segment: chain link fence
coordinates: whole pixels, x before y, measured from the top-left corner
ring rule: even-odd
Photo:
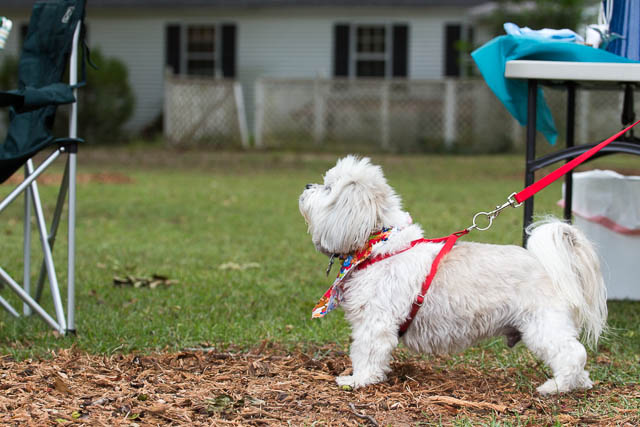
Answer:
[[[576,90],[575,144],[597,143],[622,129],[622,111],[624,95],[624,89],[621,85],[619,89],[610,89]],[[557,150],[557,147],[564,147],[566,143],[567,105],[567,95],[566,90],[558,88],[544,87],[544,95],[555,121],[558,132],[558,138],[556,147],[551,146],[542,135],[538,132],[536,149],[538,156],[546,154]],[[523,126],[520,132],[520,145],[524,148],[525,131]],[[634,107],[635,111],[639,111],[640,103],[635,103]]]
[[[255,147],[353,151],[490,153],[524,150],[526,131],[507,111],[482,79],[413,80],[347,79],[265,79],[257,80],[255,87],[253,134]],[[249,147],[249,133],[245,116],[242,89],[239,82],[167,75],[165,90],[165,136],[175,144]],[[576,107],[576,144],[597,142],[621,129],[622,89],[577,90]],[[566,127],[566,90],[544,87],[545,97],[555,119],[559,134],[558,145],[564,146]],[[554,149],[539,133],[537,148],[539,156]]]
[[[256,85],[255,126],[256,145],[260,147],[371,150],[398,152],[446,152],[485,153],[519,151],[524,148],[526,130],[511,116],[482,79],[453,79],[426,81],[415,80],[260,79]],[[598,142],[621,128],[622,90],[577,90],[576,143]],[[557,145],[564,146],[566,129],[566,90],[544,87],[545,97],[555,119],[559,134]],[[540,133],[537,140],[540,154],[552,149]]]
[[[263,79],[258,81],[256,89],[256,120],[255,124],[256,146],[277,147],[355,148],[399,152],[426,151],[502,151],[509,142],[517,125],[481,80],[440,80],[436,81],[360,79],[356,80],[299,80]]]
[[[249,147],[249,139],[241,84],[237,82],[220,79],[184,76],[176,76],[168,73],[165,79],[164,130],[164,135],[172,144],[183,145],[208,145],[229,147],[234,146]]]

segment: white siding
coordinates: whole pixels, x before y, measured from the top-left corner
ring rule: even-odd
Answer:
[[[237,26],[237,78],[243,86],[250,128],[252,130],[254,98],[254,82],[260,77],[296,77],[300,78],[331,77],[333,72],[333,25],[338,22],[357,23],[407,23],[409,27],[409,78],[422,79],[440,78],[443,73],[444,24],[466,21],[466,10],[453,8],[356,8],[352,9],[329,7],[323,8],[215,9],[202,8],[197,10],[160,8],[153,10],[132,9],[119,11],[94,9],[88,4],[89,41],[92,48],[99,47],[105,55],[119,57],[128,66],[130,82],[136,97],[135,113],[128,126],[132,130],[140,129],[162,112],[165,57],[165,27],[167,23],[234,22]],[[8,51],[14,50],[15,34],[7,47]]]
[[[142,17],[121,17],[116,20],[92,18],[89,22],[89,40],[92,48],[99,48],[105,56],[119,58],[127,65],[130,84],[134,92],[136,104],[133,117],[128,124],[129,128],[135,130],[143,127],[157,117],[162,111],[163,78],[164,66],[164,20]]]
[[[249,17],[238,22],[238,79],[243,84],[249,128],[253,131],[255,95],[254,84],[259,77],[289,77],[312,78],[317,76],[328,77],[332,75],[332,51],[333,27],[330,19],[307,16],[286,17],[279,15]]]

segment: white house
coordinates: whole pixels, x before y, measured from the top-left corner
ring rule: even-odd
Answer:
[[[127,65],[136,100],[135,114],[129,124],[131,130],[140,129],[162,113],[165,71],[168,67],[175,73],[233,78],[242,84],[249,123],[253,120],[254,84],[259,77],[307,78],[341,76],[354,77],[405,77],[411,79],[431,79],[460,75],[461,71],[456,43],[470,37],[472,30],[468,16],[469,9],[485,2],[481,0],[169,0],[88,0],[87,5],[88,42],[91,47],[99,47],[105,55],[119,58]],[[27,25],[33,0],[0,0],[0,14],[14,21],[14,29],[8,41],[4,55],[17,54]]]

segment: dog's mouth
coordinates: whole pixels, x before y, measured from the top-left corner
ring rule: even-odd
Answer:
[[[300,202],[299,206],[299,210],[307,226],[307,233],[310,233],[310,220],[307,213],[305,211],[302,207],[303,197],[304,196],[301,196],[299,202]]]
[[[308,234],[310,232],[311,224],[310,218],[308,212],[308,206],[305,205],[305,201],[308,197],[310,194],[308,193],[309,187],[306,187],[305,191],[303,191],[299,198],[299,210],[308,228],[307,231]]]
[[[305,223],[307,226],[307,233],[310,233],[310,222],[307,216],[303,213],[302,215],[304,219]]]

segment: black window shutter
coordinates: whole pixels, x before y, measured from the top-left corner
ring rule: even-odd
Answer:
[[[223,24],[221,27],[221,31],[222,41],[221,46],[222,75],[226,78],[236,78],[236,24]]]
[[[445,28],[445,43],[444,47],[445,51],[445,68],[444,72],[445,76],[455,77],[460,75],[460,62],[459,64],[460,53],[457,47],[458,42],[461,40],[462,28],[460,24],[447,24]]]
[[[408,77],[408,25],[404,24],[398,24],[393,26],[392,31],[392,77]]]
[[[350,26],[347,24],[336,24],[334,27],[334,77],[349,77],[349,61],[350,39]]]
[[[180,74],[181,71],[180,66],[180,50],[181,44],[180,39],[181,29],[179,24],[170,24],[166,26],[165,42],[166,50],[165,65],[171,68],[174,74]]]

